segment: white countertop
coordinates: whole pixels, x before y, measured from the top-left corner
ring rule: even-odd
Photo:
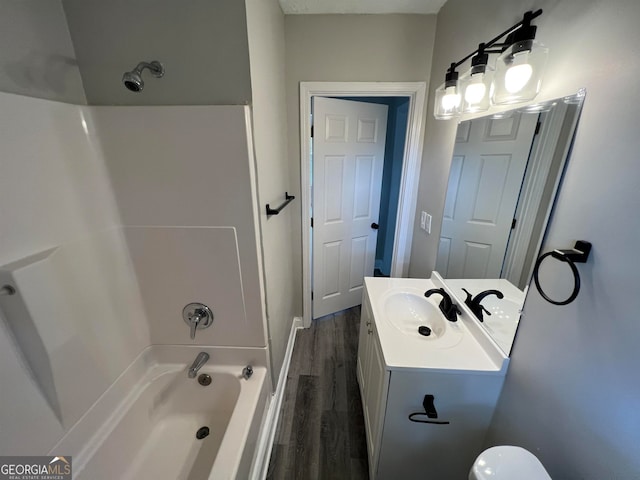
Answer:
[[[369,277],[365,278],[365,285],[371,304],[373,316],[386,365],[390,369],[405,369],[414,370],[419,369],[440,370],[452,373],[466,371],[483,372],[487,374],[505,374],[509,358],[501,351],[475,319],[470,318],[469,313],[463,311],[456,322],[445,321],[448,332],[439,340],[421,336],[416,330],[415,334],[404,333],[386,318],[384,310],[384,300],[390,291],[408,291],[422,296],[426,290],[433,288],[444,288],[451,293],[440,277],[435,273],[431,279],[420,279]],[[436,294],[426,299],[438,308],[441,297]]]
[[[446,279],[445,283],[462,303],[467,296],[461,288],[465,288],[473,297],[484,290],[495,289],[500,291],[505,295],[502,300],[493,295],[487,296],[481,303],[492,315],[483,315],[483,326],[503,351],[508,355],[514,341],[525,297],[525,293],[516,287],[506,279]]]

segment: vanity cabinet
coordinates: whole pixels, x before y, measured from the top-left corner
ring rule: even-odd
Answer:
[[[389,383],[389,372],[386,368],[382,351],[377,335],[377,331],[369,302],[363,302],[360,326],[357,365],[357,378],[361,393],[366,434],[369,468],[376,464],[379,451],[380,437],[384,415],[384,401],[386,397]]]
[[[388,366],[385,356],[372,308],[365,289],[362,308],[357,367],[357,376],[361,394],[366,432],[370,479],[465,479],[477,455],[483,450],[485,437],[505,376],[481,371]],[[424,412],[423,403],[425,395],[434,395],[433,404],[437,412],[437,421],[448,421],[448,424],[415,423],[408,416],[415,412]],[[430,420],[424,413],[419,419]]]

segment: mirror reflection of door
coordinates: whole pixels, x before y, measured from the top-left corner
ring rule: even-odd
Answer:
[[[313,97],[314,134],[312,141],[312,177],[313,218],[312,243],[313,319],[361,304],[364,276],[383,275],[389,275],[393,251],[397,209],[404,153],[409,97],[350,98],[352,99]]]
[[[460,123],[458,128],[447,193],[437,269],[446,279],[448,285],[462,302],[466,298],[466,290],[472,295],[491,289],[499,289],[504,295],[504,299],[490,294],[483,301],[483,306],[494,314],[484,316],[482,326],[506,354],[510,352],[519,322],[520,312],[535,261],[538,255],[571,147],[585,95],[583,90],[574,95]],[[507,206],[480,200],[484,197],[494,201],[512,198],[504,193],[509,172],[496,175],[501,170],[490,164],[496,152],[488,141],[478,141],[476,150],[471,146],[476,135],[491,136],[506,136],[508,132],[515,132],[515,124],[520,131],[526,118],[538,123],[533,139],[523,139],[523,151],[529,149],[525,171],[517,186],[518,194],[515,209],[512,203]],[[458,242],[445,226],[453,218],[471,229],[488,223],[501,224],[508,226],[506,250],[501,250],[492,275],[484,265],[489,255],[476,257],[479,268],[473,261],[474,248],[482,242],[489,246],[483,251],[488,252],[493,245],[476,237]],[[454,254],[451,247],[460,243],[464,248]],[[494,211],[503,212],[504,218],[492,217]],[[469,204],[463,208],[458,202],[461,198]],[[458,270],[446,268],[457,262]],[[455,219],[461,210],[465,214]],[[481,245],[476,250],[483,252]]]
[[[522,183],[538,121],[538,115],[516,113],[506,118],[482,118],[461,123],[458,128],[445,204],[436,268],[445,278],[496,278],[500,277],[511,230],[515,227],[515,214]]]

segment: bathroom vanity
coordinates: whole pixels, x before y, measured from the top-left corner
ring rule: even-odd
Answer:
[[[440,287],[452,294],[436,272],[431,279],[365,278],[358,351],[357,372],[363,407],[367,442],[370,478],[421,478],[466,478],[469,467],[482,450],[484,438],[502,387],[508,359],[467,310],[462,308],[456,322],[447,321],[438,308],[442,297],[437,294],[425,299],[424,291]],[[419,326],[428,327],[428,336],[418,333]]]

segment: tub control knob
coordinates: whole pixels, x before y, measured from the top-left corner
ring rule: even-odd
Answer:
[[[190,339],[195,339],[196,330],[206,328],[212,325],[214,317],[210,308],[205,304],[194,302],[185,306],[182,313],[183,319],[190,327]]]

